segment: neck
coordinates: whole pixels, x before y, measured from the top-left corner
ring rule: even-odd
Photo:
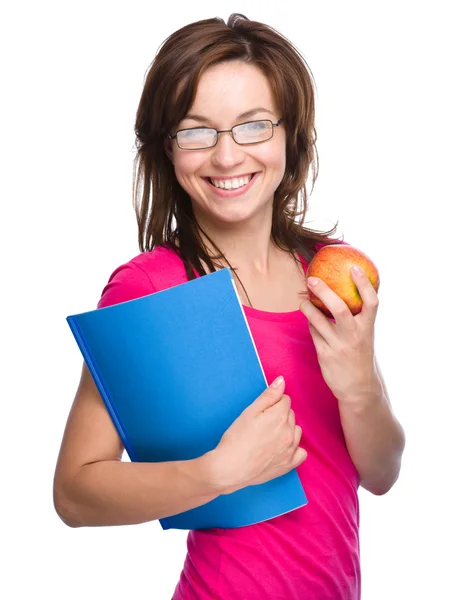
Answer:
[[[238,273],[247,277],[268,277],[274,267],[275,260],[281,252],[273,242],[271,238],[271,213],[268,218],[260,219],[256,223],[244,224],[227,224],[223,227],[214,227],[209,223],[197,217],[198,222],[203,230],[213,241],[229,262],[231,266],[236,268]],[[215,249],[205,236],[201,233],[202,238],[209,251],[215,253]]]

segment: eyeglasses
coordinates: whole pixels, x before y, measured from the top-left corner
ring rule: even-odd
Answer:
[[[213,128],[203,127],[191,128],[179,130],[173,135],[167,135],[171,139],[176,139],[179,148],[187,150],[199,150],[213,147],[217,144],[220,133],[230,133],[237,144],[242,145],[247,145],[267,141],[273,137],[274,129],[282,123],[283,119],[275,123],[270,120],[262,120],[252,121],[236,125],[231,130],[217,130]]]

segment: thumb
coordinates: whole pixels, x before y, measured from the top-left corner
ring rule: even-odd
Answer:
[[[265,391],[254,401],[253,405],[256,411],[260,412],[264,411],[272,406],[278,402],[282,397],[284,393],[285,386],[285,382],[284,377],[280,376],[275,379]]]

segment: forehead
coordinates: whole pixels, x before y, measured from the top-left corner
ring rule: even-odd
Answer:
[[[256,107],[263,107],[274,112],[276,108],[276,103],[271,85],[265,74],[257,66],[239,61],[233,61],[219,64],[209,68],[200,79],[193,104],[189,112],[203,115],[207,117],[230,120],[234,119],[240,114]]]

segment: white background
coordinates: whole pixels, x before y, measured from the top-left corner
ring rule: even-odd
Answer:
[[[2,598],[97,599],[170,599],[184,561],[186,532],[163,532],[158,522],[126,527],[69,529],[61,522],[52,505],[52,479],[65,422],[78,384],[82,360],[64,317],[94,308],[113,269],[138,254],[136,223],[131,206],[134,119],[146,72],[161,42],[175,30],[195,20],[239,12],[277,28],[303,52],[318,83],[317,122],[320,173],[311,200],[310,225],[323,230],[339,220],[338,234],[370,255],[381,272],[380,304],[376,324],[376,351],[395,412],[406,432],[407,444],[400,479],[388,494],[380,498],[360,489],[363,600],[468,598],[466,575],[467,544],[465,423],[467,395],[466,335],[467,255],[465,214],[467,141],[466,34],[461,2],[317,2],[215,2],[165,3],[153,2],[14,2],[2,10],[1,63],[1,136],[2,352],[1,402],[3,459],[1,481],[3,563],[0,590]]]

